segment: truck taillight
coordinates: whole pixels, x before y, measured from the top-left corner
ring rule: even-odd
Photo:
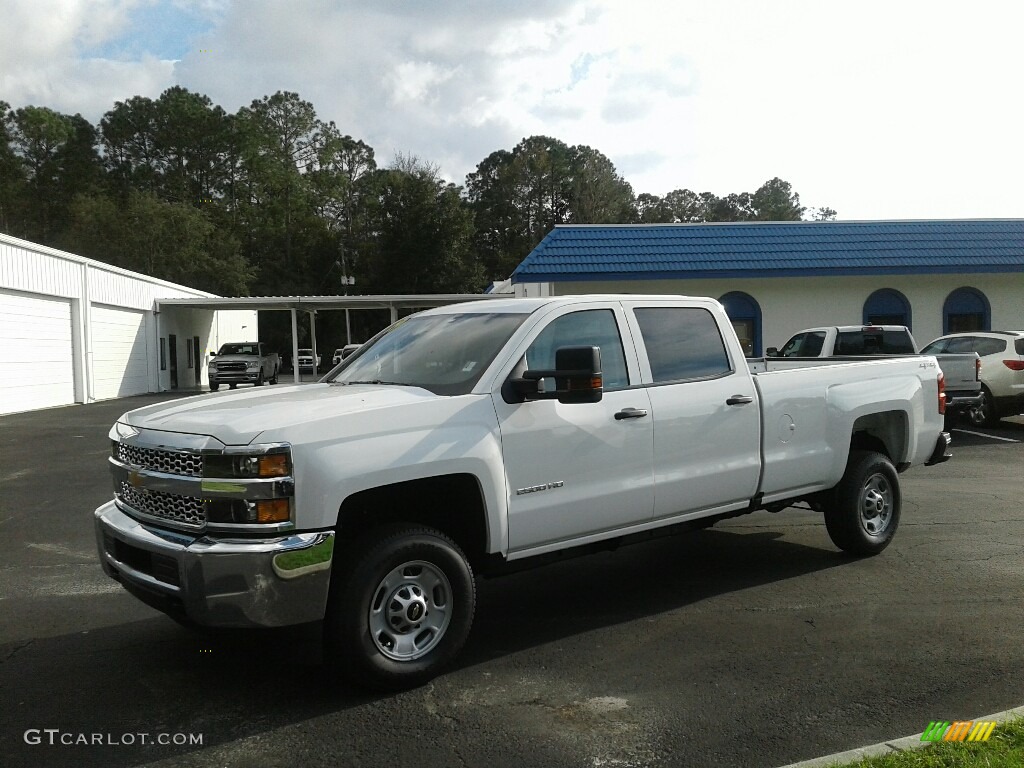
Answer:
[[[1008,368],[1014,371],[1024,371],[1024,360],[1002,360],[1003,364]]]
[[[982,364],[980,357],[975,360],[976,376],[976,380],[980,381],[980,372]]]
[[[946,404],[945,381],[944,374],[940,371],[937,376],[938,406],[938,410],[939,414],[944,415],[946,411]]]

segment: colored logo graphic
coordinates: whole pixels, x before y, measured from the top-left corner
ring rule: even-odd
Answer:
[[[951,723],[947,721],[931,721],[921,736],[921,741],[937,742],[942,741],[972,741],[976,742],[987,741],[991,735],[996,725],[995,721],[955,721]]]

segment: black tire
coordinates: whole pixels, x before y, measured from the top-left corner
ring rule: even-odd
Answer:
[[[339,677],[363,687],[393,691],[420,686],[433,678],[460,652],[471,627],[476,604],[474,575],[462,550],[441,531],[413,524],[396,524],[370,531],[343,551],[337,551],[324,626],[324,661]]]
[[[261,370],[256,381],[253,385],[259,387],[265,384],[263,371]]]
[[[997,427],[1001,419],[992,394],[988,388],[983,386],[982,389],[982,404],[979,409],[980,417],[980,425],[988,427]]]
[[[236,383],[229,383],[229,389],[234,390],[236,389],[237,385]]]
[[[274,385],[278,383],[278,376],[279,372],[277,367],[275,367],[273,375],[270,380],[270,384]]]
[[[899,524],[901,507],[901,492],[898,474],[888,458],[877,452],[852,449],[844,476],[833,490],[825,515],[826,528],[833,543],[847,553],[857,556],[868,556],[878,554],[886,548],[894,537]]]
[[[213,393],[214,392],[218,391],[220,384],[211,382],[210,385],[210,389]]]

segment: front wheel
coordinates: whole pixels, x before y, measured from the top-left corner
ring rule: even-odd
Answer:
[[[258,373],[258,377],[254,384],[254,385],[258,387],[264,385],[264,375],[262,370]]]
[[[220,386],[219,383],[211,382],[210,385],[210,390],[213,392],[219,391],[218,390]]]
[[[898,475],[890,460],[882,454],[873,451],[851,450],[845,474],[833,491],[825,515],[826,528],[831,539],[836,546],[852,555],[863,556],[878,554],[888,546],[895,534],[899,523],[901,507],[901,493]]]
[[[387,526],[368,533],[336,558],[324,627],[324,660],[344,678],[359,685],[382,690],[402,690],[426,683],[457,655],[469,634],[475,608],[475,585],[473,573],[463,552],[450,538],[435,529],[410,524]]]

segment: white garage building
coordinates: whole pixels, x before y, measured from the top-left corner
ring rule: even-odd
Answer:
[[[0,234],[0,414],[107,399],[149,392],[199,387],[205,375],[206,351],[225,341],[255,339],[257,330],[255,310],[157,310],[157,299],[206,299],[213,295]]]

